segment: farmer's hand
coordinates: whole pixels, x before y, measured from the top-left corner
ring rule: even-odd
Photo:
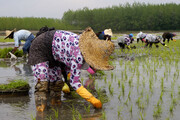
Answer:
[[[82,86],[80,88],[76,90],[77,93],[87,101],[91,103],[94,107],[98,108],[102,108],[102,104],[101,101],[94,97],[87,89]]]

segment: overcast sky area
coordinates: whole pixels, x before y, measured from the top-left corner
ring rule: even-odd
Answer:
[[[87,7],[90,9],[99,8],[103,8],[108,7],[117,6],[120,4],[125,5],[127,2],[131,4],[135,2],[146,3],[154,4],[158,4],[173,3],[180,4],[180,0],[0,0],[0,17],[37,17],[56,18],[61,19],[63,15],[63,13],[69,10],[69,9],[72,10],[83,9],[81,8]]]

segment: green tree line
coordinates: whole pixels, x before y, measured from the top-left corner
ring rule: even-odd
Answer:
[[[98,30],[102,30],[107,28],[111,28],[114,31],[129,31],[134,30],[132,31],[141,30],[180,30],[180,4],[171,3],[165,4],[155,4],[135,3],[131,4],[127,3],[128,4],[115,6],[105,8],[93,9],[92,10],[86,7],[85,8],[76,10],[77,11],[69,10],[63,14],[62,22],[63,21],[65,21],[71,25],[79,26],[83,29],[88,26],[91,26],[93,29]]]
[[[71,25],[66,22],[61,22],[63,21],[59,19],[47,18],[42,18],[26,17],[22,18],[18,17],[0,17],[0,30],[11,30],[15,28],[18,30],[19,29],[37,30],[39,30],[41,27],[46,26],[51,27],[55,27],[56,29],[60,29],[69,30],[67,29],[73,30],[78,28],[76,25],[76,27]]]
[[[73,30],[82,30],[86,28],[87,26],[91,26],[95,31],[101,31],[107,28],[110,28],[114,31],[112,32],[127,31],[152,30],[180,30],[180,13],[179,15],[180,8],[180,4],[171,3],[165,4],[152,4],[138,3],[134,2],[136,3],[130,4],[128,3],[123,5],[119,4],[120,5],[104,8],[102,8],[90,9],[86,7],[82,9],[74,10],[76,11],[70,10],[66,11],[63,16],[62,19],[44,18],[24,17],[25,18],[13,17],[0,17],[0,30],[7,30],[7,29],[11,30],[15,28],[18,30],[19,29],[38,30],[45,25],[49,27],[55,27],[56,29]]]

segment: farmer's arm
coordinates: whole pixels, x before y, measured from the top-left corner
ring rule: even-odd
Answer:
[[[15,52],[19,47],[21,43],[18,38],[18,36],[14,36],[15,45],[13,51],[12,49],[12,53],[16,53]]]
[[[97,99],[85,88],[84,87],[81,83],[80,80],[81,69],[80,69],[82,65],[82,62],[81,64],[79,63],[78,65],[79,59],[76,60],[73,60],[71,63],[71,72],[70,70],[71,74],[70,79],[70,83],[73,88],[74,89],[75,89],[78,94],[87,101],[91,103],[91,105],[92,103],[94,107],[98,108],[102,108],[102,104],[100,100]]]

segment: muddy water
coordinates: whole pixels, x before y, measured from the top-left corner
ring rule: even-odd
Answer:
[[[32,72],[31,66],[27,65],[25,61],[21,60],[19,60],[16,62],[9,62],[11,61],[7,59],[5,60],[1,60],[0,65],[0,71],[1,75],[0,79],[1,83],[8,83],[8,81],[16,79],[21,79],[28,80],[29,84],[30,84],[31,88],[28,95],[17,95],[13,94],[7,95],[0,95],[0,110],[1,108],[0,115],[0,120],[26,120],[24,119],[30,120],[36,118],[37,120],[46,119],[55,119],[54,114],[55,114],[53,110],[59,111],[58,112],[58,119],[69,120],[73,118],[72,110],[73,111],[79,111],[80,114],[86,114],[82,117],[85,119],[94,118],[100,118],[102,114],[101,111],[102,110],[98,110],[94,109],[91,105],[90,111],[86,113],[84,109],[81,109],[85,106],[89,106],[89,104],[78,96],[73,97],[70,95],[64,95],[62,92],[62,104],[58,106],[51,106],[49,100],[47,107],[43,113],[41,112],[36,112],[36,107],[34,97],[34,88],[35,84]],[[88,74],[84,71],[82,71],[84,82],[86,82],[86,78],[90,82],[91,80],[88,79]],[[75,110],[71,109],[74,107]]]
[[[18,95],[0,96],[0,120],[31,120],[35,118],[38,120],[45,119],[55,119],[70,120],[77,117],[79,113],[83,120],[101,120],[99,119],[116,120],[120,119],[127,120],[136,120],[143,119],[150,120],[154,119],[161,120],[169,119],[174,120],[178,120],[180,111],[180,79],[179,74],[180,62],[176,63],[173,61],[170,62],[168,61],[165,62],[160,59],[157,61],[150,58],[145,55],[136,55],[126,56],[126,54],[122,57],[120,57],[113,61],[113,65],[115,66],[115,69],[111,71],[105,71],[105,75],[100,77],[95,76],[94,75],[95,79],[91,79],[86,71],[82,71],[81,77],[83,81],[84,86],[89,86],[93,90],[97,90],[92,93],[96,96],[99,88],[101,90],[100,94],[104,94],[104,99],[108,99],[103,102],[103,108],[100,110],[94,109],[91,104],[89,110],[88,108],[89,104],[85,100],[81,99],[78,95],[74,94],[70,95],[64,95],[62,92],[62,104],[58,106],[51,106],[49,102],[45,112],[36,112],[36,107],[34,99],[34,79],[32,75],[31,67],[27,65],[25,61],[19,60],[15,63],[11,62],[8,60],[0,62],[0,72],[1,74],[0,79],[1,83],[5,83],[10,80],[15,79],[21,78],[29,81],[31,88],[28,95]],[[58,114],[56,119],[55,112],[52,110],[55,110]],[[123,61],[121,65],[120,61]]]

